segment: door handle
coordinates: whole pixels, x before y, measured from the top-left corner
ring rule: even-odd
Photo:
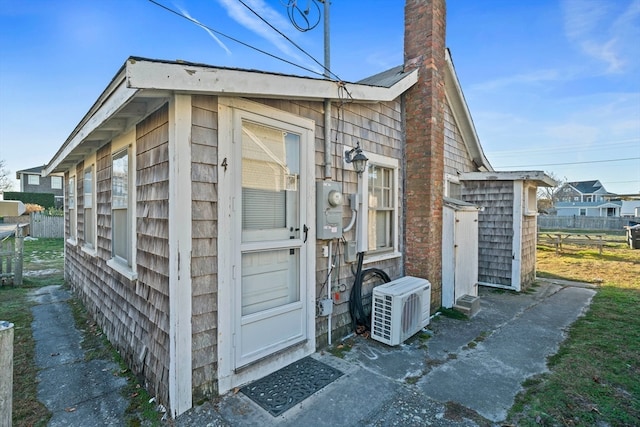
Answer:
[[[303,229],[304,235],[303,243],[306,243],[309,229],[306,225],[303,225]]]

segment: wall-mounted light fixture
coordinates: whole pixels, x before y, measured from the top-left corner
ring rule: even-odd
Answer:
[[[354,169],[359,175],[363,173],[366,168],[366,164],[368,159],[362,152],[359,141],[356,146],[356,147],[350,150],[345,150],[345,159],[344,159],[346,163],[352,163]]]

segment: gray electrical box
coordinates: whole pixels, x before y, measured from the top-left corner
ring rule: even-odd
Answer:
[[[342,187],[341,183],[333,181],[318,181],[316,184],[317,206],[316,204],[317,232],[317,239],[329,239],[340,238],[342,235],[342,225],[343,203]]]

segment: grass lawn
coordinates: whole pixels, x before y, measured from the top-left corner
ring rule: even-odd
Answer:
[[[14,426],[42,426],[46,425],[51,415],[44,405],[37,400],[37,368],[35,364],[35,343],[32,336],[31,325],[33,319],[31,308],[33,304],[28,298],[28,293],[39,287],[63,283],[63,250],[62,239],[46,239],[32,240],[26,239],[24,243],[23,286],[19,287],[8,285],[0,286],[0,320],[6,320],[14,324],[14,342],[13,351],[14,357],[12,417]]]
[[[597,284],[599,288],[587,313],[576,321],[569,330],[567,339],[560,348],[558,353],[549,359],[549,372],[529,379],[524,385],[526,390],[518,396],[509,416],[509,421],[519,426],[640,426],[640,250],[633,250],[621,243],[609,243],[600,256],[597,249],[564,245],[562,253],[556,255],[554,247],[538,246],[537,276],[582,281]]]

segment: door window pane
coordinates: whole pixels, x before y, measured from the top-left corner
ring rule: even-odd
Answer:
[[[258,252],[242,253],[242,286],[241,297],[242,305],[241,310],[243,316],[274,308],[300,300],[299,283],[299,249],[285,249],[283,250],[273,250]]]
[[[298,211],[300,160],[300,136],[280,129],[269,127],[243,120],[242,127],[242,219],[243,241],[269,240],[290,238],[291,230],[299,229]]]

